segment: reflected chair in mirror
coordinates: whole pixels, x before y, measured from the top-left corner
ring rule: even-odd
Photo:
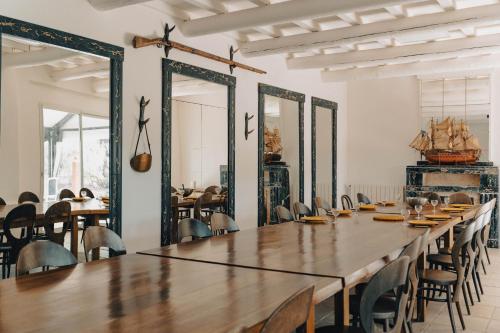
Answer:
[[[452,204],[472,204],[472,200],[468,194],[461,192],[456,192],[458,193],[454,193],[449,196],[449,203]]]
[[[279,205],[275,207],[275,210],[278,220],[279,223],[290,222],[295,220],[293,215],[292,214],[286,207]]]
[[[212,232],[206,223],[200,221],[195,219],[188,218],[180,221],[178,227],[178,243],[181,243],[184,238],[188,237],[192,237],[193,240],[198,239],[207,238],[212,236]]]
[[[176,242],[177,240],[179,219],[179,210],[178,203],[179,199],[176,195],[172,195],[171,198],[171,239]]]
[[[66,233],[70,226],[72,221],[71,212],[71,206],[69,202],[65,201],[57,202],[48,208],[45,214],[44,219],[44,226],[45,234],[48,239],[49,240],[62,246],[64,246],[64,242]],[[56,223],[62,226],[56,226]]]
[[[427,198],[427,199],[429,203],[433,200],[437,200],[439,205],[440,203],[441,205],[442,201],[441,198],[439,194],[434,192],[427,192],[423,194],[422,197]]]
[[[202,208],[202,214],[206,215],[210,215],[214,213],[216,211],[223,212],[223,208],[224,202],[223,203],[223,198],[222,196],[218,206],[219,207],[215,207],[215,209],[211,208]],[[216,195],[221,193],[222,192],[222,188],[218,186],[214,185],[210,186],[208,186],[204,191],[204,193],[211,193],[212,195]]]
[[[311,209],[306,205],[300,202],[296,202],[293,204],[293,208],[296,221],[297,220],[304,216],[312,216],[314,215]]]
[[[194,218],[207,224],[208,225],[210,224],[211,212],[212,211],[205,212],[207,211],[202,211],[202,209],[208,206],[212,202],[212,198],[213,194],[209,192],[206,192],[198,198],[196,200],[194,204]]]
[[[333,326],[326,326],[315,329],[315,332],[320,333],[334,332],[343,333],[355,333],[359,332],[370,333],[375,332],[374,311],[376,308],[376,303],[389,292],[395,292],[395,301],[397,312],[392,326],[388,332],[393,333],[400,333],[405,319],[405,311],[408,298],[408,279],[409,257],[402,256],[386,265],[375,274],[367,284],[362,294],[360,301],[360,307],[359,311],[360,315],[361,328],[353,326],[342,327],[338,329]]]
[[[3,222],[3,228],[7,241],[6,245],[0,245],[0,251],[2,254],[2,274],[3,278],[10,276],[10,267],[16,263],[19,253],[23,247],[30,243],[33,237],[33,227],[36,216],[36,207],[32,204],[21,204],[10,211],[5,218]]]
[[[305,332],[305,330],[309,316],[311,310],[314,292],[314,286],[306,288],[296,293],[283,302],[279,307],[275,309],[271,315],[264,323],[262,327],[258,332],[261,333],[278,333],[301,332]],[[254,330],[244,329],[243,332],[254,332]]]
[[[211,217],[211,221],[210,228],[214,236],[222,235],[227,232],[227,233],[236,232],[240,230],[238,226],[234,220],[229,216],[225,214],[221,213],[214,213]]]
[[[95,196],[93,192],[89,189],[85,187],[82,187],[79,191],[79,197],[86,197],[91,199],[95,199]],[[101,215],[103,216],[100,216],[100,225],[104,225],[109,228],[109,216],[105,215]],[[87,227],[92,224],[91,223],[90,221],[95,217],[91,216],[84,216],[82,217],[86,219],[85,227]]]
[[[40,200],[36,194],[32,192],[26,191],[20,194],[18,198],[18,203],[21,204],[27,202],[36,203],[40,203]]]
[[[0,246],[3,242],[3,239],[4,235],[3,230],[0,229]],[[5,200],[4,199],[0,197],[0,206],[5,206],[6,204]]]
[[[58,200],[69,199],[76,198],[74,192],[69,189],[62,189],[59,194],[58,198],[60,199]]]
[[[212,186],[208,186],[205,190],[204,192],[207,193],[218,194],[218,192],[219,190],[219,194],[221,190],[219,186],[213,185]]]
[[[345,210],[353,210],[354,208],[353,202],[352,201],[349,195],[342,195],[341,198],[342,208]]]
[[[363,204],[371,204],[371,200],[368,197],[362,193],[357,193],[357,199],[358,203]]]
[[[329,202],[325,200],[320,197],[316,197],[315,199],[315,203],[316,211],[317,215],[325,215],[332,210],[332,208]]]
[[[90,261],[89,254],[91,250],[103,248],[109,248],[109,257],[115,256],[122,255],[126,254],[126,249],[124,244],[122,240],[116,233],[109,229],[105,227],[99,226],[89,226],[86,230],[83,236],[83,240],[86,262]]]
[[[95,198],[95,196],[93,192],[90,189],[83,187],[79,190],[79,196],[82,197]],[[85,191],[85,195],[83,194]]]
[[[19,254],[16,265],[16,277],[27,275],[32,270],[38,268],[47,268],[51,267],[60,268],[68,266],[72,266],[77,264],[77,260],[70,251],[59,244],[46,240],[40,240],[28,244],[22,248]]]

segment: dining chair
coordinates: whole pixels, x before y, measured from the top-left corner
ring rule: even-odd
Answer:
[[[79,191],[79,195],[80,197],[84,197],[83,192],[86,192],[86,194],[85,196],[89,198],[95,198],[95,196],[93,192],[89,189],[85,187],[82,187]]]
[[[179,199],[176,195],[172,195],[171,198],[171,227],[172,225],[171,232],[171,239],[176,241],[176,235],[178,234],[179,214],[179,209],[178,205]]]
[[[362,193],[357,193],[357,197],[358,203],[363,204],[371,204],[371,200],[365,195]]]
[[[312,304],[314,292],[314,286],[312,286],[299,291],[291,296],[286,300],[277,308],[273,312],[270,317],[266,320],[261,328],[258,332],[261,333],[280,333],[301,332],[305,331]],[[254,330],[245,329],[244,332],[250,332]]]
[[[217,190],[221,188],[220,187],[215,185],[211,185],[213,186],[209,186],[203,191],[206,193],[208,193],[217,194]]]
[[[20,194],[18,198],[18,203],[21,204],[27,202],[35,203],[39,203],[40,201],[40,200],[36,194],[32,192],[26,191]]]
[[[202,214],[206,215],[208,216],[212,214],[216,211],[223,212],[224,202],[224,197],[222,196],[219,198],[221,199],[217,208],[215,209],[211,207],[207,208],[202,208]],[[216,192],[222,193],[222,188],[218,186],[214,185],[207,187],[204,191],[204,193],[212,193],[210,194],[215,195],[219,194]]]
[[[349,195],[342,195],[341,197],[341,201],[343,209],[346,210],[350,210],[354,209],[354,206],[352,201]]]
[[[442,201],[441,198],[439,194],[435,192],[427,192],[423,194],[422,193],[422,197],[427,198],[429,203],[433,200],[437,200],[439,205],[440,203],[441,205]]]
[[[449,203],[452,204],[472,204],[472,200],[468,194],[461,192],[456,192],[458,193],[454,193],[449,196]]]
[[[212,236],[212,232],[207,225],[207,224],[198,220],[190,218],[186,218],[179,222],[178,231],[178,242],[181,243],[184,238],[188,237],[192,237],[193,241],[195,239],[207,238]]]
[[[61,200],[70,198],[75,198],[75,196],[74,192],[69,189],[62,189],[60,192],[58,197],[60,201]]]
[[[66,233],[70,226],[72,221],[71,212],[71,204],[66,201],[61,201],[55,203],[47,209],[44,218],[44,225],[43,225],[46,237],[51,241],[60,245],[64,247],[64,242]],[[55,223],[62,224],[60,229],[55,227]]]
[[[394,323],[388,332],[393,333],[399,333],[405,320],[405,305],[408,299],[408,272],[410,260],[409,256],[402,256],[384,266],[371,278],[363,291],[360,301],[360,319],[361,327],[351,326],[340,327],[328,326],[319,327],[314,331],[317,333],[328,333],[332,332],[339,333],[357,333],[359,332],[370,333],[374,332],[374,311],[376,307],[376,303],[389,292],[394,292],[397,312]]]
[[[39,240],[28,244],[22,248],[19,254],[16,265],[16,277],[27,275],[31,270],[43,267],[43,268],[54,267],[58,268],[75,265],[77,264],[77,260],[72,253],[61,245],[48,240]]]
[[[226,231],[227,233],[236,232],[240,230],[238,226],[234,220],[229,216],[225,214],[221,213],[214,213],[211,217],[210,230],[211,228],[212,235],[216,236],[219,235],[223,235]]]
[[[279,205],[275,207],[275,211],[278,219],[278,223],[282,223],[287,222],[294,221],[294,217],[290,211],[285,207],[280,205]]]
[[[318,215],[325,215],[332,210],[332,208],[329,202],[325,200],[320,197],[316,197],[315,199],[315,203],[316,211]],[[321,208],[321,213],[320,211]]]
[[[202,209],[208,205],[212,200],[213,194],[209,192],[206,192],[198,198],[196,200],[194,204],[194,218],[207,224],[208,225],[210,224],[211,212],[209,212],[206,214],[202,214]]]
[[[10,276],[10,267],[16,263],[20,250],[32,240],[33,236],[33,227],[36,216],[36,207],[32,204],[21,204],[10,211],[5,218],[3,224],[3,228],[7,243],[6,245],[0,245],[0,252],[2,252],[2,277],[5,278]],[[17,232],[15,233],[20,235],[18,238],[12,231],[17,229],[22,229],[21,233]]]
[[[3,239],[4,235],[3,230],[0,229],[0,244],[4,243],[3,242]],[[6,204],[5,200],[4,199],[0,197],[0,206],[5,206]]]
[[[306,205],[300,202],[296,202],[293,204],[293,208],[296,220],[300,219],[303,216],[312,216],[314,215],[311,209]]]
[[[109,249],[109,256],[115,256],[122,255],[126,254],[126,249],[124,244],[122,240],[116,233],[109,229],[105,227],[101,226],[89,226],[86,230],[83,236],[83,240],[85,256],[87,262],[90,261],[89,254],[90,250],[98,249],[104,247]]]
[[[480,245],[483,249],[483,251],[480,259],[484,269],[484,263],[485,259],[487,260],[488,264],[492,264],[491,263],[488,251],[488,244],[491,226],[491,222],[493,213],[495,211],[497,199],[495,198],[488,202],[489,206],[489,212],[486,219],[485,224],[485,226],[482,231],[481,236],[481,243]]]

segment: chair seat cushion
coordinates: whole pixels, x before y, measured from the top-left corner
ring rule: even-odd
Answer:
[[[453,263],[451,255],[443,254],[432,254],[427,257],[428,262],[432,264],[435,264],[443,266],[453,266]]]
[[[427,269],[422,272],[422,274],[421,278],[422,282],[432,283],[440,285],[450,285],[454,284],[457,280],[457,276],[456,273],[440,270]]]

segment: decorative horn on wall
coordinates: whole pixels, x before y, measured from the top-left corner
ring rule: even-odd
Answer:
[[[138,137],[135,149],[134,155],[130,161],[131,168],[138,172],[147,172],[151,167],[152,159],[150,143],[147,128],[147,124],[150,119],[144,119],[145,108],[149,104],[150,100],[146,101],[145,100],[144,96],[142,96],[140,102],[140,114],[138,123],[139,131]],[[145,131],[149,153],[145,152],[137,156],[137,152],[140,139],[143,130]]]

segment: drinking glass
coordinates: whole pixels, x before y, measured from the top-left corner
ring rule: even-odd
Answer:
[[[86,190],[82,190],[80,193],[81,193],[81,197],[86,198],[87,196],[87,191]]]
[[[436,207],[438,204],[439,203],[438,200],[431,200],[431,204],[433,207],[433,214],[436,214]]]
[[[336,221],[338,216],[340,215],[340,213],[338,209],[332,209],[332,215],[334,216],[334,220]]]
[[[447,197],[444,197],[444,203],[447,208],[449,204],[449,197],[445,196]]]
[[[417,211],[417,219],[420,219],[420,213],[422,212],[423,206],[421,204],[417,204],[416,206],[415,204],[415,208],[414,206],[416,213]]]
[[[404,209],[404,208],[400,210],[401,215],[406,219],[404,220],[408,220],[408,219],[410,215],[410,210]]]

